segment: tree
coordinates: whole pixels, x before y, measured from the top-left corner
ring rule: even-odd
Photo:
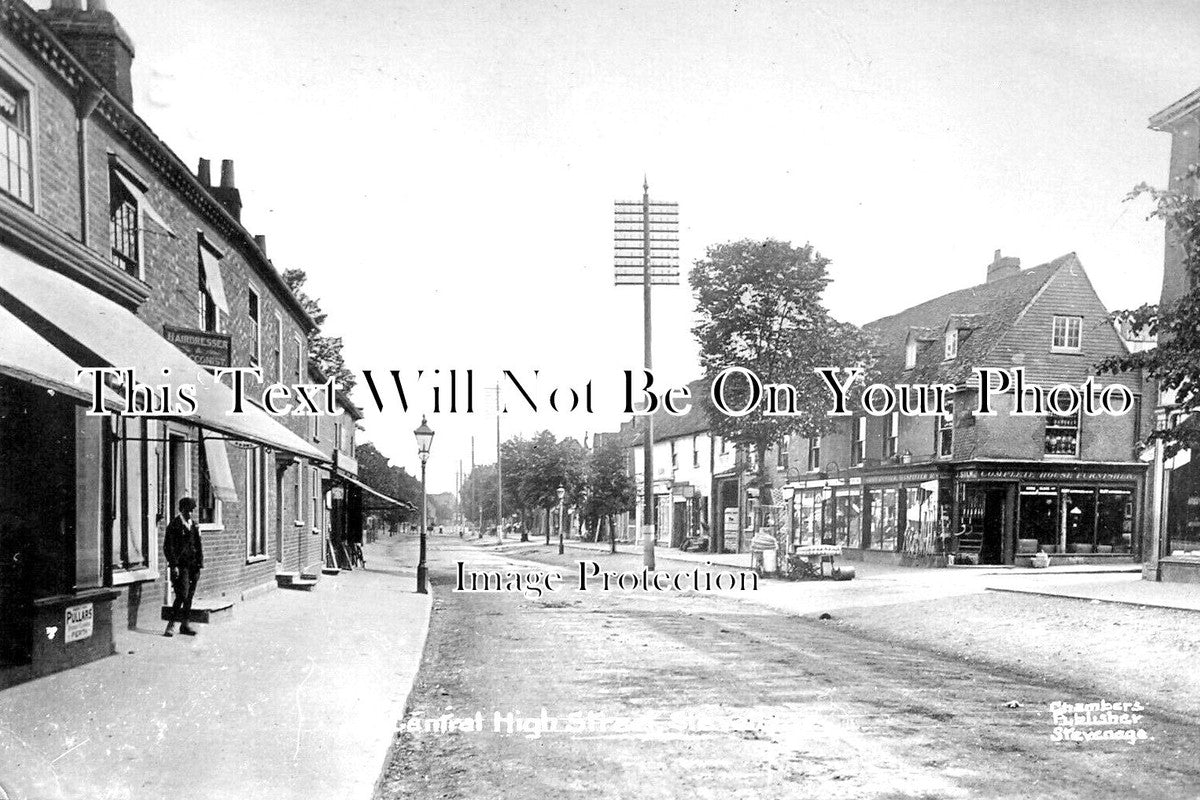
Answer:
[[[363,483],[381,493],[412,504],[415,508],[420,508],[421,496],[420,480],[407,473],[404,468],[391,465],[389,461],[372,443],[367,442],[356,446],[355,456],[358,466],[358,477]],[[384,517],[391,522],[400,522],[406,516],[406,512],[396,509],[385,512]]]
[[[758,483],[763,490],[770,486],[765,459],[766,451],[789,434],[815,436],[829,428],[827,387],[815,370],[821,367],[867,367],[872,363],[867,337],[855,327],[831,318],[820,298],[830,280],[826,272],[830,261],[808,244],[797,248],[786,242],[770,239],[759,241],[745,240],[711,246],[691,271],[690,282],[696,296],[699,321],[692,330],[700,347],[700,360],[708,381],[712,381],[725,369],[739,366],[755,374],[764,383],[788,384],[796,389],[788,415],[765,416],[763,403],[746,416],[736,417],[712,409],[709,413],[712,432],[758,454]],[[743,408],[752,394],[749,380],[736,375],[727,382],[724,395],[732,408]]]
[[[550,515],[558,504],[557,488],[562,485],[566,493],[564,503],[577,505],[582,499],[586,481],[586,452],[578,441],[568,438],[560,441],[549,431],[542,431],[529,440],[515,438],[502,443],[501,450],[503,469],[503,488],[506,507],[519,509],[522,514],[522,530],[521,541],[527,541],[531,512],[540,512],[548,545],[550,533]]]
[[[358,382],[355,375],[346,367],[342,353],[343,341],[341,337],[328,337],[321,333],[321,329],[327,317],[316,300],[303,291],[303,287],[307,280],[306,272],[298,268],[283,271],[282,278],[316,326],[308,335],[308,344],[309,357],[328,378],[334,378],[345,392],[350,392]]]
[[[483,526],[493,525],[497,522],[496,467],[490,464],[477,466],[464,478],[460,493],[463,513],[468,521],[476,521],[482,516]]]
[[[586,517],[597,520],[607,520],[611,552],[616,553],[616,532],[613,518],[617,515],[632,510],[636,499],[636,490],[634,478],[628,474],[626,458],[628,450],[616,439],[606,441],[593,453],[588,466],[588,492],[584,505]]]
[[[1179,248],[1183,270],[1189,281],[1190,290],[1167,306],[1144,305],[1136,309],[1115,311],[1112,316],[1116,321],[1128,324],[1132,330],[1145,330],[1158,337],[1158,345],[1152,349],[1106,359],[1097,366],[1102,374],[1142,370],[1145,376],[1159,381],[1159,390],[1173,393],[1177,410],[1189,415],[1200,409],[1200,200],[1180,191],[1155,189],[1143,183],[1133,189],[1127,200],[1147,196],[1155,203],[1150,218],[1162,219],[1166,225],[1168,242]],[[1200,448],[1200,428],[1193,424],[1169,426],[1152,432],[1149,438],[1163,441],[1167,457],[1172,457],[1181,450]],[[1193,165],[1187,178],[1193,181],[1197,176],[1197,168]]]

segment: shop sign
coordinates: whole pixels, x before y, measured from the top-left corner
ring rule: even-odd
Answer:
[[[94,604],[88,603],[65,608],[65,642],[69,643],[89,638],[93,635]]]
[[[232,364],[232,337],[228,334],[224,334],[164,325],[164,338],[201,366],[229,368]]]

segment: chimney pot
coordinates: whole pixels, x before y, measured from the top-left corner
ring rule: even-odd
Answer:
[[[267,253],[267,237],[264,235],[254,235],[254,240],[259,249],[265,256]]]
[[[198,163],[197,178],[206,189],[211,187],[211,163],[209,159],[205,158],[200,158]]]
[[[232,189],[236,188],[234,165],[233,159],[223,159],[221,165],[221,176],[220,187],[226,189]]]
[[[107,0],[88,0],[88,11],[104,12],[108,12]]]
[[[75,10],[82,10],[82,0],[52,0],[51,9]]]

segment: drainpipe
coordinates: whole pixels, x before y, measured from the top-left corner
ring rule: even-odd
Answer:
[[[85,85],[76,103],[77,149],[78,176],[79,186],[80,240],[84,247],[88,246],[89,226],[89,207],[87,142],[88,120],[97,107],[102,95],[101,89],[96,85]]]

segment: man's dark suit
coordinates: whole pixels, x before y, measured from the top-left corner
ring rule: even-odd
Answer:
[[[200,571],[203,567],[203,555],[202,544],[197,523],[193,520],[185,521],[181,515],[177,515],[168,525],[164,541],[164,555],[168,563],[175,596],[171,616],[171,623],[180,622],[185,630],[189,628],[189,617],[193,598]]]

